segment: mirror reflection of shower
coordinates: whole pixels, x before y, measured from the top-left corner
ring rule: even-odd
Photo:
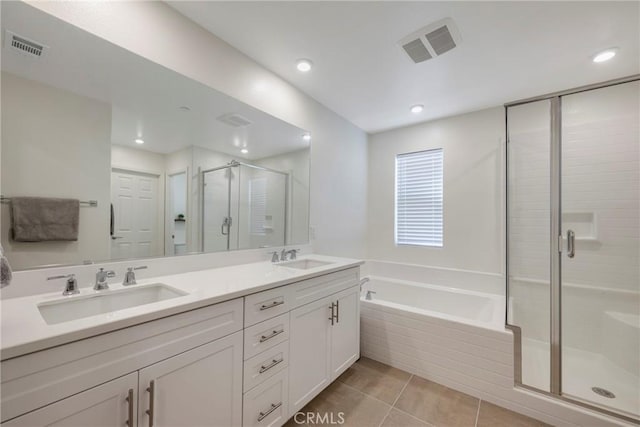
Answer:
[[[202,250],[206,252],[281,246],[287,244],[287,214],[291,200],[289,187],[290,177],[289,173],[256,165],[233,160],[225,165],[201,171],[201,240]]]

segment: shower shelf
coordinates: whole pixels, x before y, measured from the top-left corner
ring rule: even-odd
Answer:
[[[597,233],[597,228],[596,224],[597,220],[595,213],[591,212],[564,212],[562,215],[562,227],[565,231],[563,234],[563,238],[566,242],[566,230],[573,230],[575,233],[575,240],[585,242],[598,242]]]

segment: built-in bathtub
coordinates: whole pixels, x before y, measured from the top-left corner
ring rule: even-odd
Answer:
[[[369,281],[363,285],[361,296],[361,351],[363,355],[445,385],[479,396],[486,390],[512,388],[514,383],[513,370],[513,342],[511,333],[504,328],[504,296],[447,286],[441,286],[369,274]]]
[[[505,297],[496,291],[504,287],[504,279],[496,275],[368,260],[363,273],[370,279],[362,286],[361,301],[361,355],[406,371],[421,377],[557,426],[575,427],[579,425],[620,426],[627,423],[539,394],[515,386],[514,337],[505,327]],[[372,291],[371,300],[366,300],[367,291]]]
[[[368,282],[364,285],[361,297],[363,306],[373,308],[377,306],[383,306],[410,313],[496,330],[504,330],[505,309],[504,308],[505,300],[502,296],[447,287],[425,284],[403,280],[393,279],[375,276],[370,276]]]

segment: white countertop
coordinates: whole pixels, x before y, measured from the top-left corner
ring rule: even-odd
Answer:
[[[187,295],[149,304],[51,325],[46,324],[39,311],[38,303],[93,294],[97,292],[90,288],[81,288],[79,295],[65,297],[59,292],[2,300],[1,305],[1,324],[0,353],[3,360],[104,333],[160,318],[195,309],[306,279],[360,265],[364,261],[318,255],[299,256],[298,260],[311,259],[330,262],[330,264],[304,270],[292,268],[269,262],[252,263],[139,280],[137,285],[127,286],[127,289],[153,283],[162,283],[188,293]],[[110,290],[98,292],[102,293],[124,288],[120,283],[109,283]]]

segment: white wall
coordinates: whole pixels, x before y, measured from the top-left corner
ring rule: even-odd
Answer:
[[[476,112],[379,133],[371,136],[369,148],[367,257],[371,259],[490,273],[502,273],[503,256],[503,198],[502,155],[504,135],[504,111],[501,107]],[[442,148],[444,157],[444,243],[442,248],[415,246],[397,246],[394,241],[395,169],[395,158],[397,154],[431,149]]]
[[[363,257],[366,228],[366,206],[367,134],[223,41],[195,24],[161,2],[29,2],[31,5],[146,58],[211,87],[294,125],[309,131],[313,137],[313,148],[311,158],[311,223],[315,239],[312,243],[316,251],[335,255]]]
[[[164,176],[166,165],[165,155],[144,150],[117,145],[112,145],[111,152],[111,164],[112,168],[121,169],[136,172]]]
[[[1,204],[2,222],[2,244],[14,270],[20,270],[36,265],[77,263],[81,260],[108,260],[109,256],[110,155],[111,107],[107,104],[2,72],[2,194],[6,196],[33,196],[66,197],[84,200],[98,200],[98,207],[80,207],[79,237],[77,242],[48,242],[26,243],[9,241],[9,205]],[[38,121],[31,121],[31,117],[37,117]]]

